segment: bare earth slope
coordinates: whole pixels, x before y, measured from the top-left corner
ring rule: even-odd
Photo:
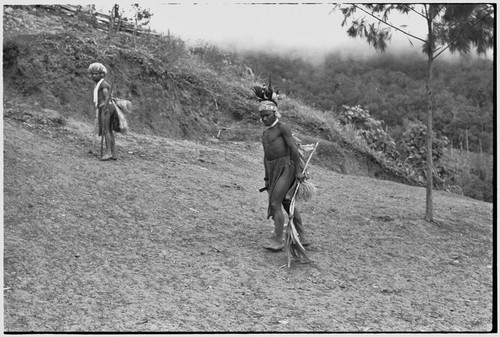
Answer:
[[[272,231],[271,221],[265,219],[267,205],[266,194],[257,192],[263,183],[261,144],[240,142],[195,143],[139,134],[118,135],[118,162],[101,162],[87,151],[90,141],[88,125],[71,120],[64,124],[57,112],[19,105],[4,113],[4,328],[8,332],[199,331],[287,332],[296,331],[328,332],[363,331],[488,331],[492,329],[492,204],[441,192],[435,192],[435,224],[424,221],[425,189],[362,177],[342,175],[312,165],[312,175],[319,192],[311,202],[299,204],[313,244],[308,253],[314,264],[293,264],[288,270],[285,253],[270,253],[260,248],[260,241]]]

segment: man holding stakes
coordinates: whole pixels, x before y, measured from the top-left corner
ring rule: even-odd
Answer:
[[[273,234],[263,246],[266,249],[277,252],[281,250],[286,246],[283,240],[284,224],[284,215],[281,207],[283,207],[289,215],[291,200],[297,181],[303,182],[306,177],[302,171],[302,160],[290,128],[279,120],[280,116],[277,103],[278,93],[273,92],[272,86],[268,87],[254,87],[254,91],[261,102],[259,106],[259,111],[261,120],[266,127],[262,136],[262,142],[264,151],[265,183],[265,188],[268,192],[269,199],[268,214],[268,218],[272,217],[274,222],[274,230]],[[293,216],[295,225],[300,238],[302,246],[307,246],[310,244],[305,236],[301,217],[299,211],[295,207]]]

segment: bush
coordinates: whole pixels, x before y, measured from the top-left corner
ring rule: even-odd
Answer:
[[[343,105],[339,115],[340,121],[344,124],[348,135],[351,134],[355,138],[359,136],[363,137],[369,147],[373,150],[384,154],[388,157],[394,159],[399,156],[396,150],[396,143],[383,127],[383,121],[377,120],[371,117],[368,110],[363,109],[359,106],[351,107]],[[358,131],[354,133],[355,129]]]
[[[447,150],[443,159],[448,169],[446,180],[446,184],[450,186],[454,185],[460,187],[464,195],[473,198],[489,202],[493,202],[493,156],[489,154],[485,154],[469,153],[465,151],[456,149]]]
[[[403,163],[408,164],[415,168],[416,172],[425,179],[427,166],[427,127],[418,121],[417,123],[411,123],[407,131],[402,134],[402,138],[398,144],[399,152]],[[442,159],[444,155],[444,149],[448,146],[449,142],[447,137],[436,137],[434,134],[432,148],[433,170],[434,186],[442,188],[445,186],[445,181],[448,170],[444,164]]]

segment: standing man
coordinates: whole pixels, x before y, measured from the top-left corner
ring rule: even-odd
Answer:
[[[272,217],[274,222],[274,232],[264,246],[266,249],[277,252],[283,249],[285,245],[283,240],[284,216],[282,209],[282,205],[289,215],[291,199],[293,195],[296,180],[303,182],[306,176],[301,172],[301,157],[290,128],[279,120],[281,116],[278,111],[277,96],[270,86],[266,88],[255,87],[254,90],[261,102],[259,106],[260,119],[267,128],[263,131],[262,142],[264,150],[265,184],[269,197],[268,218]],[[295,206],[294,215],[294,223],[303,246],[309,245],[305,237],[301,217],[297,208]]]
[[[98,135],[105,138],[106,144],[106,153],[101,157],[101,161],[116,160],[115,145],[115,140],[113,132],[113,118],[115,118],[116,110],[114,105],[111,101],[111,92],[112,92],[110,84],[103,79],[107,75],[107,71],[104,65],[100,63],[94,63],[89,66],[88,71],[92,79],[95,83],[94,94],[94,103],[96,110],[96,118],[95,127],[98,127]]]

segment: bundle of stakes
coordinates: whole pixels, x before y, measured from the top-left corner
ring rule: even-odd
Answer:
[[[286,230],[285,241],[285,250],[287,254],[288,260],[288,268],[290,268],[292,260],[296,260],[302,263],[307,263],[312,262],[308,257],[305,251],[305,249],[302,245],[297,231],[294,224],[294,214],[295,204],[298,193],[301,194],[299,191],[302,187],[311,186],[307,188],[313,188],[311,183],[297,181],[297,185],[294,192],[293,196],[291,200],[290,208],[288,225]],[[314,146],[304,167],[302,173],[305,174],[308,165],[318,145],[318,141]],[[307,198],[302,197],[302,200],[306,200]]]

